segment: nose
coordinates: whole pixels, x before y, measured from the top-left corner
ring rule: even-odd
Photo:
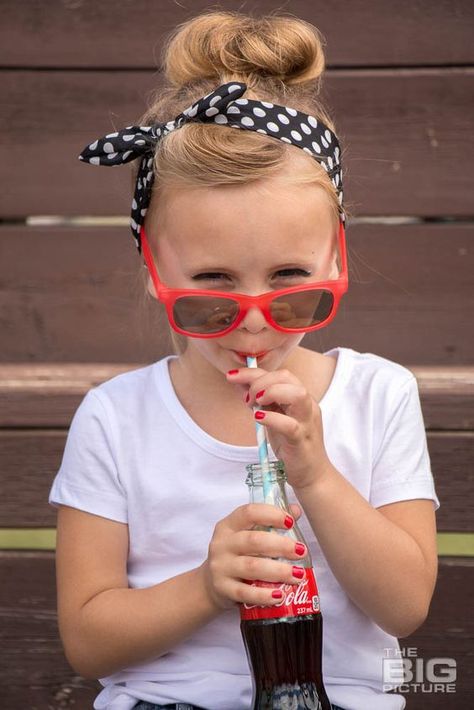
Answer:
[[[253,306],[246,312],[245,316],[239,326],[239,329],[244,329],[251,333],[255,334],[268,327],[268,324],[263,313],[258,306]]]

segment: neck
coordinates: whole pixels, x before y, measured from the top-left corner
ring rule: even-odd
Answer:
[[[186,351],[178,356],[172,363],[170,372],[173,380],[173,384],[177,385],[181,388],[187,388],[189,392],[193,392],[196,399],[200,398],[204,401],[220,399],[230,402],[240,401],[241,397],[240,389],[226,380],[226,373],[221,371],[206,359],[193,347],[188,345]]]

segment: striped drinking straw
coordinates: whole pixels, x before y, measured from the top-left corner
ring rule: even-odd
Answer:
[[[270,480],[270,471],[268,453],[268,444],[266,434],[265,427],[255,420],[256,433],[258,449],[258,455],[261,468],[263,488],[264,503],[275,505],[275,503]],[[247,356],[247,366],[250,368],[257,368],[257,361],[256,357]],[[258,410],[257,406],[253,407],[254,412]]]

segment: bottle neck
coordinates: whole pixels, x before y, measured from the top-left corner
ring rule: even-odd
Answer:
[[[287,480],[285,469],[282,461],[277,461],[269,463],[269,472],[266,476],[265,487],[263,478],[262,469],[260,464],[251,464],[246,467],[248,474],[246,481],[249,488],[250,501],[253,503],[262,503],[266,502],[264,493],[268,493],[271,503],[283,509],[287,510],[289,506],[286,496],[285,484]]]
[[[249,486],[250,502],[255,503],[265,503],[269,502],[289,514],[292,515],[286,493],[286,485],[287,479],[283,461],[277,461],[275,462],[270,462],[270,470],[267,479],[268,483],[269,497],[269,501],[265,500],[262,473],[260,464],[251,464],[246,467],[248,474],[245,483]],[[278,530],[278,534],[284,535],[305,544],[307,549],[305,557],[301,559],[300,564],[306,567],[312,567],[311,555],[307,544],[296,522],[289,530]],[[256,525],[255,529],[263,529],[271,532],[272,528],[261,528]]]

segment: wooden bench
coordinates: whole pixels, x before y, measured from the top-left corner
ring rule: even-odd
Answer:
[[[82,397],[90,387],[138,365],[76,364],[0,364],[0,449],[4,504],[0,512],[0,529],[23,528],[25,549],[4,549],[0,554],[1,595],[0,612],[1,616],[0,679],[5,710],[34,707],[45,708],[90,708],[99,686],[97,682],[84,680],[72,671],[64,657],[57,630],[54,551],[33,549],[38,531],[55,528],[55,512],[47,503],[49,487],[59,466],[70,420]],[[457,545],[445,535],[473,530],[469,507],[469,479],[474,451],[474,368],[413,367],[420,389],[436,486],[441,505],[438,515],[440,547]],[[438,657],[456,659],[458,675],[455,695],[445,696],[407,693],[409,710],[429,710],[439,708],[468,708],[472,690],[472,620],[467,612],[474,573],[473,558],[442,553],[439,558],[439,577],[428,620],[416,633],[402,640],[402,648],[415,649],[420,660]]]
[[[46,503],[49,486],[58,467],[71,417],[87,388],[127,369],[157,360],[170,351],[164,321],[147,305],[139,318],[141,266],[127,226],[131,176],[126,168],[107,172],[79,163],[77,155],[91,139],[135,122],[144,109],[149,91],[161,83],[159,56],[164,36],[178,23],[210,6],[207,0],[185,3],[163,0],[111,3],[88,0],[3,2],[0,35],[1,140],[0,245],[0,484],[3,492],[0,525],[0,621],[0,710],[90,709],[99,686],[75,675],[64,659],[57,632],[54,574],[54,512]],[[441,504],[438,516],[440,561],[438,582],[428,620],[413,636],[403,640],[404,648],[417,648],[419,660],[452,656],[457,662],[456,694],[409,692],[407,710],[470,710],[474,705],[472,686],[472,623],[468,603],[473,571],[472,524],[469,507],[474,435],[473,376],[472,202],[473,162],[467,148],[472,129],[474,45],[472,41],[473,3],[468,0],[440,3],[423,0],[416,2],[383,0],[341,4],[303,0],[283,7],[318,26],[327,40],[323,97],[333,114],[343,147],[345,201],[353,214],[348,231],[350,288],[335,322],[326,330],[306,336],[305,345],[321,350],[340,345],[385,356],[413,368],[419,382],[436,485]],[[221,7],[257,14],[275,10],[272,0],[222,0]]]

